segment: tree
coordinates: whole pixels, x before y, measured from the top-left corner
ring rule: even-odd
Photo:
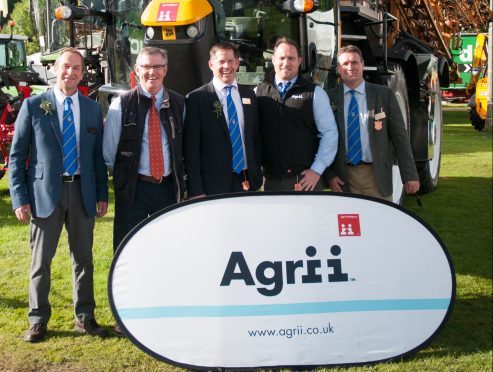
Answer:
[[[40,51],[38,35],[39,33],[35,26],[35,24],[32,19],[32,15],[30,10],[29,3],[30,0],[21,0],[15,4],[13,11],[10,15],[15,24],[13,32],[14,34],[23,35],[31,38],[33,40],[27,43],[27,55],[32,54]],[[3,28],[2,32],[7,34],[7,26],[10,33],[10,28],[6,24]]]

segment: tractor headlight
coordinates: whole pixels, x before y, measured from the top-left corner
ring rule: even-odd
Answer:
[[[146,35],[148,39],[153,39],[155,32],[153,27],[147,27],[146,31]]]
[[[55,9],[55,15],[56,19],[60,20],[69,19],[72,15],[72,10],[67,6],[62,6]]]
[[[199,30],[197,26],[193,24],[193,25],[188,26],[186,29],[186,35],[190,38],[195,38],[198,36],[199,32]]]

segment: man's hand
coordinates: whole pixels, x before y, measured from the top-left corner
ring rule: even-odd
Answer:
[[[25,204],[20,207],[15,209],[14,212],[18,220],[24,223],[28,223],[29,220],[32,215],[31,210],[30,204]]]
[[[414,194],[418,192],[420,188],[420,184],[419,181],[407,181],[405,184],[405,192],[410,195]]]
[[[98,201],[97,204],[97,209],[96,216],[98,217],[102,217],[107,214],[108,208],[108,202],[100,201]]]
[[[315,188],[320,179],[320,175],[316,172],[311,169],[307,169],[300,173],[303,176],[299,182],[301,187],[302,192],[303,191],[313,191]]]
[[[341,186],[345,184],[338,176],[336,176],[329,181],[329,186],[332,192],[341,192],[343,191]]]

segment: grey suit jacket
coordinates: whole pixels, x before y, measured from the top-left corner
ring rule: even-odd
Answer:
[[[190,93],[187,97],[186,104],[186,112],[184,128],[184,155],[187,177],[187,189],[189,197],[203,194],[217,194],[229,192],[232,181],[232,155],[231,142],[228,127],[223,112],[215,112],[214,103],[219,102],[212,81]],[[252,189],[256,190],[262,186],[261,150],[256,97],[252,89],[238,84],[239,93],[243,100],[244,124],[244,139],[249,181]]]
[[[419,180],[414,161],[409,139],[398,103],[394,93],[391,89],[385,86],[365,82],[366,88],[367,107],[369,114],[368,123],[370,144],[375,174],[381,193],[387,196],[392,194],[392,167],[397,159],[403,183],[413,180]],[[337,176],[344,181],[343,190],[349,193],[349,186],[347,172],[347,153],[345,141],[346,137],[344,110],[344,92],[343,85],[341,84],[329,91],[330,100],[333,108],[337,108],[334,112],[339,132],[339,140],[338,151],[335,159],[324,175],[326,182]],[[375,127],[375,115],[383,110],[386,116],[382,121],[382,128]]]
[[[60,198],[62,186],[63,162],[62,136],[57,113],[54,92],[51,90],[42,94],[31,97],[24,101],[16,121],[13,141],[10,152],[9,169],[9,184],[13,209],[30,203],[33,216],[45,218],[53,212]],[[81,117],[80,122],[79,144],[80,150],[80,179],[82,196],[86,213],[90,218],[96,214],[96,201],[108,201],[108,180],[105,163],[102,154],[102,139],[103,123],[101,105],[79,93],[79,101]],[[52,114],[46,113],[40,106],[42,101],[50,102]]]

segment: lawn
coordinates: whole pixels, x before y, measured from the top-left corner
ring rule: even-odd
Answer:
[[[422,207],[418,206],[414,197],[405,199],[405,207],[416,213],[435,229],[448,248],[455,266],[457,281],[457,299],[449,322],[429,346],[406,360],[366,367],[353,367],[351,371],[492,371],[492,136],[475,132],[467,120],[465,108],[455,108],[444,111],[443,150],[440,181],[436,192],[421,196]],[[73,333],[73,310],[71,296],[71,266],[64,234],[52,267],[52,282],[51,299],[53,310],[47,341],[36,344],[24,343],[22,336],[28,326],[27,316],[28,298],[28,271],[30,259],[28,226],[18,223],[11,210],[6,177],[0,181],[0,370],[24,371],[153,370],[171,371],[180,369],[155,360],[145,354],[127,340],[114,338],[98,339]],[[114,323],[107,300],[107,277],[112,255],[112,209],[109,214],[96,223],[94,251],[95,265],[96,317],[101,324],[111,329]]]

